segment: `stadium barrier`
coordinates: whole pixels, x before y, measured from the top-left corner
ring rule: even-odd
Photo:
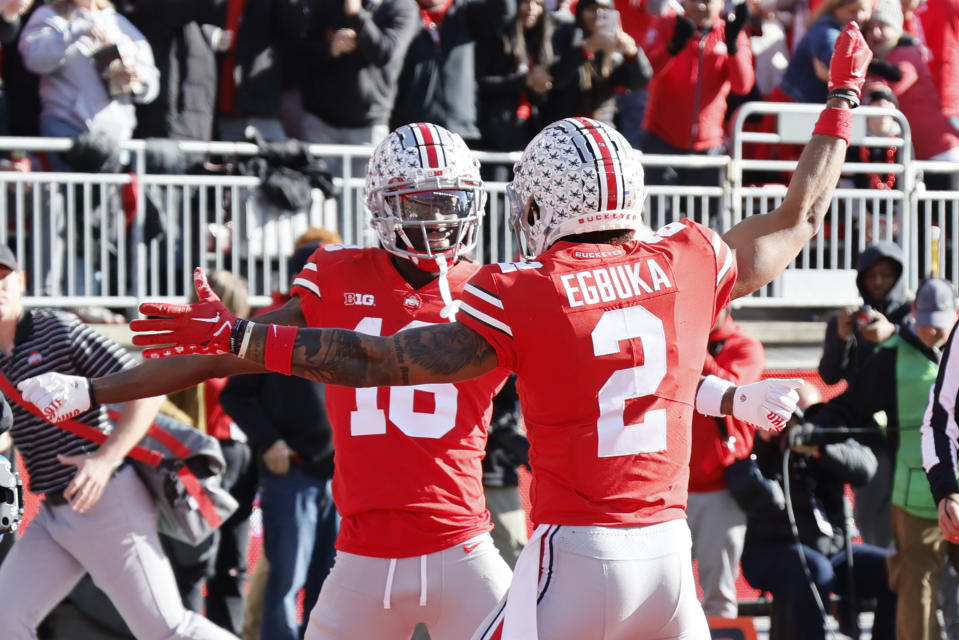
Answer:
[[[95,305],[131,309],[145,299],[183,301],[192,287],[190,275],[193,265],[230,270],[247,278],[253,306],[269,303],[271,291],[285,289],[290,278],[285,266],[295,238],[311,225],[338,229],[346,243],[369,247],[376,243],[363,202],[364,172],[371,148],[345,145],[309,145],[310,153],[339,168],[333,180],[339,193],[328,197],[314,188],[311,205],[296,211],[282,210],[264,196],[260,177],[221,170],[194,175],[150,173],[147,160],[148,141],[136,140],[122,144],[129,159],[130,173],[107,174],[0,171],[0,240],[12,244],[28,273],[27,304],[53,306]],[[904,247],[906,284],[913,290],[929,271],[956,281],[959,267],[959,192],[927,191],[921,177],[932,172],[959,171],[959,165],[913,161],[907,123],[898,110],[863,107],[855,111],[853,145],[899,147],[901,156],[895,164],[848,162],[822,229],[778,279],[737,303],[739,307],[834,306],[857,303],[854,262],[865,244],[888,239]],[[796,162],[770,160],[749,156],[758,145],[802,143],[808,141],[819,106],[747,102],[734,117],[732,154],[726,157],[643,155],[644,167],[715,168],[722,178],[717,186],[648,185],[644,194],[647,220],[654,229],[687,215],[722,232],[747,216],[769,211],[783,202],[785,181]],[[512,261],[517,256],[506,195],[506,182],[490,180],[486,218],[475,257],[480,262]],[[234,168],[262,153],[253,143],[177,142],[178,152],[197,160],[210,157],[230,159]],[[68,139],[0,137],[0,150],[21,150],[36,154],[66,151],[73,143]],[[520,153],[478,152],[477,156],[488,175],[506,176]],[[850,176],[877,172],[901,176],[893,190],[855,189]],[[884,115],[895,117],[903,134],[895,139],[867,136],[865,118]],[[779,120],[775,132],[749,131],[748,120],[772,114]],[[759,170],[785,178],[777,183],[752,184],[749,177]]]

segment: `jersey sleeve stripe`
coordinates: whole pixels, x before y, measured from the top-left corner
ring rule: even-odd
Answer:
[[[306,289],[314,294],[317,298],[322,298],[320,290],[317,284],[311,281],[304,278],[296,277],[291,285],[295,286],[299,286]]]
[[[510,327],[504,323],[472,307],[468,304],[461,301],[460,310],[468,315],[475,320],[483,324],[499,331],[507,335],[512,338],[513,334]]]
[[[733,261],[733,255],[731,250],[727,247],[725,255],[725,259],[723,264],[718,273],[716,282],[717,286],[721,283],[726,274],[730,271]]]
[[[467,292],[485,302],[500,309],[504,308],[501,299],[473,284],[469,283],[464,286],[464,292]]]
[[[716,282],[717,286],[719,285],[732,266],[733,259],[733,255],[731,250],[716,232],[712,230],[711,235],[711,245],[716,256],[718,269]],[[722,259],[722,265],[719,264],[720,259]]]

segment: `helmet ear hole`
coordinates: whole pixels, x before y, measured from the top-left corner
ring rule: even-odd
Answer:
[[[531,201],[527,211],[527,225],[533,226],[540,217],[540,211],[534,197]]]

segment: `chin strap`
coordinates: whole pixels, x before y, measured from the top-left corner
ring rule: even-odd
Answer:
[[[439,280],[438,284],[441,296],[445,306],[440,312],[440,316],[449,320],[449,322],[455,322],[455,317],[460,305],[460,300],[453,301],[447,276],[448,268],[446,258],[442,255],[436,255],[435,260],[439,268]]]

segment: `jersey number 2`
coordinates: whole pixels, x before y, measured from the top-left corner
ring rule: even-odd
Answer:
[[[645,412],[642,422],[626,425],[624,415],[626,400],[654,394],[667,373],[665,330],[661,320],[642,306],[632,306],[604,312],[591,334],[595,356],[604,356],[620,352],[620,341],[641,339],[645,362],[639,366],[617,370],[612,373],[598,393],[600,416],[597,422],[598,442],[598,457],[613,457],[661,451],[666,449],[667,422],[665,409],[656,409]]]
[[[389,387],[389,420],[402,432],[410,437],[431,438],[441,438],[455,426],[458,390],[452,383]],[[356,389],[356,410],[351,412],[350,419],[351,435],[357,436],[385,434],[387,419],[385,410],[377,408],[377,387]],[[433,394],[435,408],[432,413],[414,412],[414,396],[417,391]],[[382,329],[382,318],[366,317],[358,324],[355,331],[369,335],[380,336]],[[421,321],[412,321],[400,331],[430,324]]]

